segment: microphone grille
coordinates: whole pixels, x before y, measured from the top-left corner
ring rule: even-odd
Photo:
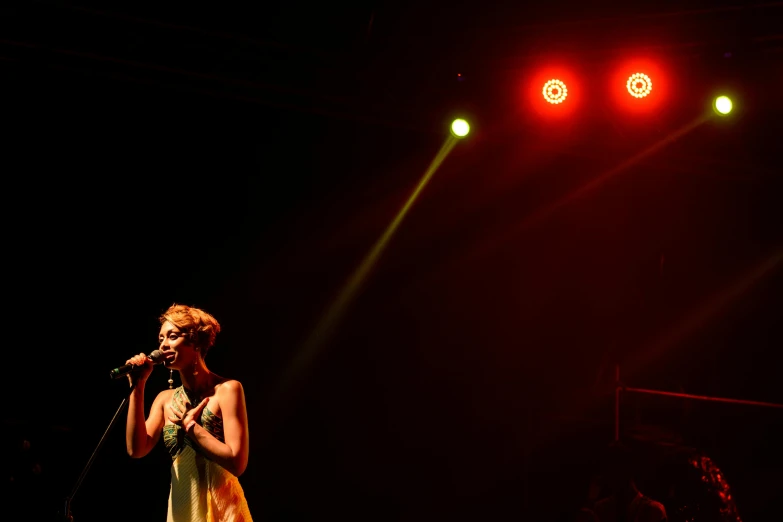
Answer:
[[[161,350],[157,349],[153,351],[152,351],[149,356],[153,361],[153,362],[157,362],[159,359],[163,357],[163,353]]]

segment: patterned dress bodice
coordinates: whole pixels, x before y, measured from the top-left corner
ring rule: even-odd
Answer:
[[[174,424],[165,424],[163,428],[163,437],[164,443],[172,459],[176,458],[187,444],[198,451],[198,449],[187,436],[183,428]],[[223,424],[222,419],[213,413],[209,408],[205,407],[202,411],[201,418],[196,422],[212,434],[219,441],[224,442]],[[182,386],[176,389],[172,398],[172,402],[178,401],[183,394],[189,400],[190,404],[198,404],[197,398],[190,393]]]
[[[165,445],[172,458],[171,473],[171,484],[166,522],[253,522],[243,489],[237,477],[206,456],[198,445],[189,438],[182,427],[172,424],[166,424],[163,428],[163,437]],[[223,420],[205,407],[197,422],[217,439],[224,443]],[[198,404],[201,400],[180,386],[173,394],[172,401],[176,403],[181,398],[188,398],[191,404]]]

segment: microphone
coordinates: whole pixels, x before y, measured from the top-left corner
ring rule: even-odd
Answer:
[[[112,369],[109,376],[113,379],[117,379],[126,375],[135,369],[138,366],[130,364],[127,364],[120,367]],[[154,362],[152,363],[156,365],[164,362],[163,352],[156,349],[148,356]]]

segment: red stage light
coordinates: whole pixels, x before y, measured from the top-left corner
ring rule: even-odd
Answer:
[[[647,96],[652,91],[652,83],[650,77],[642,73],[635,73],[628,78],[626,86],[629,93],[636,98],[642,98]]]
[[[545,83],[542,92],[545,100],[552,104],[559,104],[563,102],[568,95],[568,91],[565,84],[561,81],[557,79],[551,79]]]
[[[675,70],[667,62],[664,58],[652,55],[645,56],[633,56],[620,58],[616,63],[611,64],[606,78],[608,92],[612,99],[613,104],[620,110],[627,113],[654,115],[658,113],[662,116],[666,113],[666,108],[672,101],[670,94],[672,89]]]
[[[584,84],[579,70],[572,65],[566,63],[556,56],[544,56],[519,71],[520,94],[524,96],[519,115],[523,120],[528,121],[532,113],[543,121],[557,122],[558,128],[558,137],[562,137],[566,129],[576,128],[576,122],[581,121],[579,117],[584,90],[580,87]]]

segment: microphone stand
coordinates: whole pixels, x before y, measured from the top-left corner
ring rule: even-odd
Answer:
[[[64,504],[64,508],[61,520],[64,522],[73,522],[73,518],[71,512],[71,503],[77,491],[84,479],[100,449],[103,445],[109,433],[119,417],[120,414],[125,407],[127,403],[129,395],[133,390],[136,384],[131,384],[127,393],[119,407],[92,454],[86,465],[82,471],[69,495],[65,499]]]

